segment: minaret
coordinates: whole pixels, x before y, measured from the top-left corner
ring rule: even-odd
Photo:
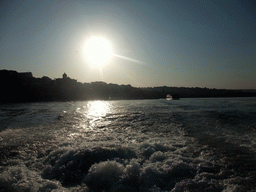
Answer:
[[[63,79],[67,79],[67,74],[65,73],[62,75]]]

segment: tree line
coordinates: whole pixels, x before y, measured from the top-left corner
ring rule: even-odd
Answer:
[[[218,89],[214,89],[194,87],[190,88],[184,87],[169,87],[165,86],[141,88],[133,87],[130,85],[121,85],[109,83],[109,84],[99,81],[88,83],[82,83],[70,78],[64,73],[62,78],[52,79],[48,77],[34,78],[31,72],[19,73],[17,71],[7,70],[0,70],[1,94],[0,103],[27,102],[52,101],[65,101],[88,100],[110,100],[133,99],[155,99],[166,98],[167,94],[178,95],[182,98],[195,97],[247,97],[256,96],[256,90],[238,90]]]

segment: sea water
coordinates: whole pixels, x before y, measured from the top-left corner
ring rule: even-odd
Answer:
[[[227,191],[256,191],[256,98],[194,98],[176,100],[133,100],[111,101],[87,101],[11,104],[0,104],[0,190],[5,192],[12,191],[41,191],[45,192],[52,191],[109,191],[113,192],[130,191],[170,191],[174,192],[191,191],[205,191],[210,192]]]

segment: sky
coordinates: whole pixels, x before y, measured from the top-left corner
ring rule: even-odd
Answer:
[[[52,79],[61,78],[64,72],[71,78],[83,83],[88,83],[96,81],[103,81],[107,83],[124,84],[129,84],[135,87],[173,86],[178,87],[199,87],[233,89],[256,89],[256,0],[250,0],[131,0],[127,1],[121,0],[59,0],[31,1],[9,0],[0,2],[0,69],[14,70],[20,72],[32,72],[34,77],[48,76]],[[100,37],[105,39],[111,44],[113,55],[107,63],[100,67],[90,63],[85,55],[85,44],[91,37]]]

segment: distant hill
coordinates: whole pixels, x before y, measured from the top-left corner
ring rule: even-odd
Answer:
[[[127,85],[109,84],[100,81],[88,83],[82,83],[70,78],[64,73],[62,78],[58,78],[53,80],[46,76],[39,78],[35,78],[31,72],[26,72],[20,73],[16,71],[8,70],[0,70],[0,84],[1,88],[0,101],[2,103],[11,102],[27,102],[50,101],[64,101],[87,100],[108,100],[131,99],[153,99],[166,98],[166,95],[177,95],[182,98],[189,97],[256,97],[256,90],[238,90],[216,89],[202,88],[196,87],[192,88],[182,87],[170,87],[164,86],[158,87],[138,88]]]
[[[241,91],[246,92],[251,92],[256,93],[256,89],[241,89]]]

